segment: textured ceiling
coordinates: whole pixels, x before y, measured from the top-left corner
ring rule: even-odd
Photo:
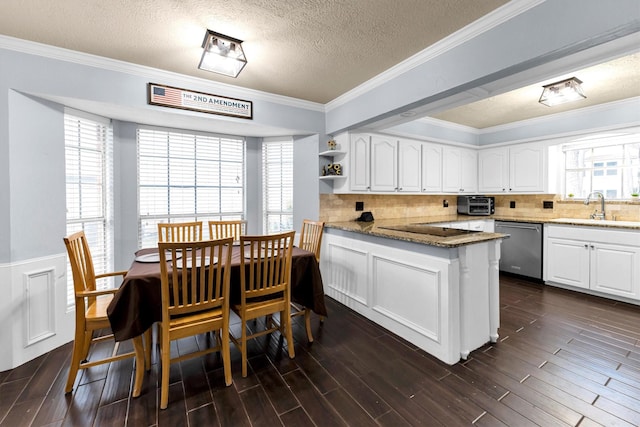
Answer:
[[[506,0],[469,1],[465,0],[226,0],[1,0],[0,5],[0,33],[14,37],[254,89],[325,104],[504,4]],[[201,44],[207,28],[242,40],[248,63],[238,78],[234,79],[196,69],[202,53]]]
[[[0,0],[0,34],[215,81],[324,104],[333,100],[508,2],[504,0],[227,0]],[[572,73],[584,81],[588,99],[579,104],[551,109],[537,104],[541,83],[519,90],[440,113],[435,118],[479,128],[487,127],[594,104],[640,95],[638,54],[588,70]],[[243,40],[248,63],[239,77],[235,79],[197,69],[202,50],[201,43],[207,28]],[[606,70],[610,76],[593,81],[590,72]],[[610,87],[613,81],[619,84],[623,92],[616,92]]]

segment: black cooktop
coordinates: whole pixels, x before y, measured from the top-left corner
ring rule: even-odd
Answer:
[[[454,237],[480,232],[476,230],[466,230],[444,227],[430,225],[428,224],[416,223],[416,224],[381,226],[379,228],[397,231],[407,232],[442,237]]]

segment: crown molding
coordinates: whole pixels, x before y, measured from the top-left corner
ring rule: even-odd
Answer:
[[[218,94],[268,102],[320,112],[325,112],[325,105],[308,101],[218,82],[131,63],[44,44],[2,35],[0,35],[0,48],[86,66],[89,66],[111,71],[134,75],[158,82],[169,82],[173,85],[183,85],[187,88],[196,86],[201,90],[211,91]]]
[[[420,65],[464,43],[530,9],[546,1],[547,0],[525,0],[521,1],[511,1],[434,44],[383,72],[346,93],[325,104],[326,112],[330,111],[395,78]]]
[[[438,119],[430,117],[424,117],[417,120],[416,121],[446,129],[464,132],[474,134],[480,134],[479,129],[469,126],[451,122]]]

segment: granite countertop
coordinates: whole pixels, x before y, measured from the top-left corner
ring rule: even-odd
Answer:
[[[453,248],[488,241],[500,239],[507,237],[509,235],[498,233],[472,232],[458,236],[439,236],[427,234],[423,234],[401,231],[391,230],[383,227],[395,226],[419,223],[424,224],[441,222],[456,221],[455,217],[450,216],[444,217],[432,217],[419,217],[376,220],[372,222],[367,222],[349,221],[325,223],[325,227],[375,236],[440,247]],[[470,217],[466,217],[468,221]]]
[[[325,223],[325,227],[375,236],[434,246],[451,248],[504,238],[509,236],[501,233],[473,232],[458,236],[440,236],[392,230],[384,228],[390,226],[398,226],[418,223],[423,224],[447,222],[454,222],[492,219],[502,221],[533,223],[541,223],[618,228],[640,230],[640,222],[565,218],[541,218],[529,217],[517,218],[495,215],[485,216],[447,215],[445,216],[437,216],[402,218],[386,219],[378,219],[372,222],[345,221]]]

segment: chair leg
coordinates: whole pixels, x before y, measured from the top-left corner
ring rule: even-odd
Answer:
[[[93,338],[93,332],[95,331],[85,331],[81,359],[84,362],[88,360],[88,356],[90,348]]]
[[[152,336],[153,332],[152,334],[153,324],[148,330],[144,332],[144,366],[148,372],[151,368],[151,356],[153,348]]]
[[[71,392],[79,369],[80,364],[85,354],[85,331],[78,328],[76,328],[71,360],[70,364],[70,368],[67,381],[65,388],[65,393]]]
[[[168,337],[163,336],[166,332],[162,331],[161,346],[161,391],[161,396],[160,409],[166,409],[168,405],[168,392],[169,384],[170,362],[170,343]]]
[[[291,359],[295,358],[295,354],[293,338],[292,331],[291,319],[290,314],[291,316],[290,310],[285,309],[285,311],[280,312],[281,322],[281,327],[284,328],[284,333],[287,341],[288,353]]]
[[[242,358],[242,377],[247,377],[247,326],[244,320],[242,322],[242,331],[240,343],[241,343],[241,349],[240,347]]]
[[[145,366],[145,361],[146,355],[143,341],[142,336],[138,336],[133,339],[133,343],[135,355],[135,378],[133,391],[132,396],[136,397],[140,396],[144,374]]]
[[[216,331],[216,336],[220,337],[221,354],[223,361],[224,373],[225,379],[225,383],[228,387],[232,384],[232,375],[231,368],[229,334],[228,326],[224,326],[221,335],[220,331]]]
[[[311,310],[305,307],[304,312],[305,323],[306,331],[308,339],[308,342],[313,342],[313,337],[311,327]]]

